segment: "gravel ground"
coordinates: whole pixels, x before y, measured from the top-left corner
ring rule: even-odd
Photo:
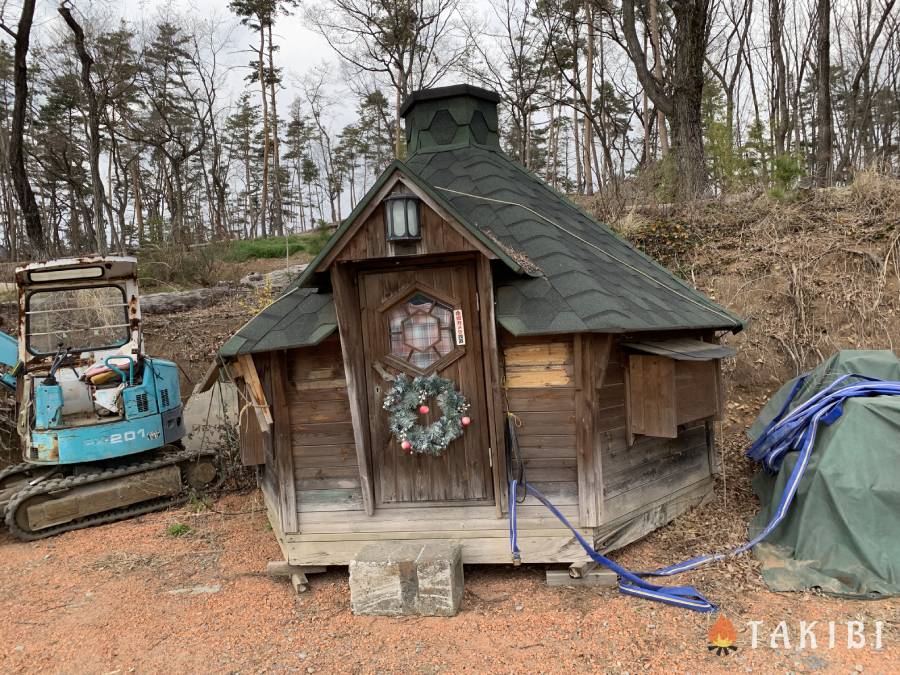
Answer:
[[[738,629],[737,652],[718,657],[707,648],[707,631],[715,618],[623,596],[610,589],[547,588],[543,580],[544,567],[468,567],[463,611],[452,619],[357,617],[350,613],[347,570],[339,567],[311,578],[311,591],[296,597],[287,581],[264,576],[265,562],[281,557],[256,491],[221,498],[201,513],[185,508],[32,543],[0,539],[0,671],[67,673],[183,672],[550,672],[897,672],[900,661],[900,604],[894,601],[864,603],[804,594],[773,594],[764,589],[751,561],[741,560],[683,577],[709,594]],[[721,505],[716,501],[613,556],[636,569],[677,559],[698,542],[685,542],[686,533],[705,527],[720,533]],[[847,650],[845,624],[837,623],[835,648],[828,649],[828,622],[865,621],[867,634],[866,648]],[[798,649],[800,620],[817,621],[818,650]],[[770,645],[770,635],[780,621],[786,621],[791,648]],[[761,621],[759,647],[753,650],[747,621]],[[874,650],[874,621],[883,621],[882,650]],[[189,526],[189,533],[176,537],[168,533],[173,524]]]

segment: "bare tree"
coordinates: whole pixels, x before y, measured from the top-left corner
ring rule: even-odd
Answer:
[[[782,44],[784,27],[784,0],[769,0],[769,40],[771,59],[771,86],[770,127],[773,138],[776,156],[782,156],[786,151],[786,143],[790,130],[791,121],[788,108],[787,89],[787,71]]]
[[[546,69],[551,42],[542,34],[541,27],[532,16],[536,4],[530,0],[525,0],[520,4],[512,0],[493,0],[490,4],[491,22],[488,26],[476,25],[470,21],[466,23],[472,46],[480,58],[475,65],[466,65],[465,73],[499,93],[511,116],[513,128],[509,136],[514,142],[514,156],[526,167],[532,167],[532,125],[534,115],[540,106],[538,99],[550,76]]]
[[[35,0],[24,0],[17,28],[14,32],[3,22],[0,27],[14,39],[14,86],[15,94],[10,139],[10,170],[16,195],[25,223],[26,233],[38,256],[46,256],[48,252],[44,229],[36,198],[29,179],[25,164],[24,143],[24,133],[28,99],[28,74],[27,59],[30,43],[30,38],[35,8]]]
[[[88,106],[89,158],[91,181],[93,220],[96,236],[95,244],[98,252],[103,256],[108,252],[103,210],[105,201],[104,187],[100,172],[100,156],[101,152],[100,133],[100,116],[96,90],[91,79],[91,71],[94,64],[94,59],[86,48],[84,30],[72,14],[67,2],[63,2],[58,8],[58,12],[72,32],[76,51],[81,67],[81,81]]]
[[[671,3],[675,22],[673,34],[674,50],[673,65],[669,82],[662,82],[648,70],[646,57],[637,34],[634,0],[622,0],[622,28],[629,54],[635,66],[637,77],[656,107],[664,113],[671,122],[673,139],[672,150],[676,170],[675,191],[676,198],[683,200],[694,198],[705,191],[708,179],[705,161],[701,115],[703,72],[708,36],[709,0],[679,1]]]
[[[414,90],[431,86],[459,64],[467,51],[466,43],[459,44],[458,17],[458,0],[329,0],[308,9],[307,16],[312,25],[341,57],[359,74],[366,74],[385,79],[395,92],[395,155],[402,156],[404,146],[399,111],[403,100]]]
[[[816,118],[815,175],[818,185],[827,185],[832,181],[833,120],[831,85],[831,56],[830,52],[831,36],[831,0],[817,0],[817,51],[816,74],[816,101],[817,105]]]

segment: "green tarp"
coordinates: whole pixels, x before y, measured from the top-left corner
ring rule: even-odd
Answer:
[[[769,588],[776,591],[796,591],[819,587],[825,593],[858,598],[875,598],[900,594],[900,395],[847,399],[841,416],[830,426],[821,426],[806,472],[786,519],[753,551],[763,564],[762,574]],[[858,374],[885,380],[900,381],[900,360],[890,351],[841,351],[812,371],[790,406],[791,410],[844,374]],[[799,455],[796,451],[787,454],[777,476],[759,472],[752,482],[763,508],[751,525],[751,535],[759,532],[770,521]],[[767,404],[748,433],[754,441],[783,406],[797,380],[786,383]]]

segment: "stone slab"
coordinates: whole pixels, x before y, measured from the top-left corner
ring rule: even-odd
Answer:
[[[351,609],[356,614],[398,616],[412,613],[417,584],[415,562],[422,548],[422,544],[406,544],[374,543],[363,548],[349,566],[351,597]]]
[[[458,611],[463,592],[463,571],[460,545],[445,542],[411,543],[381,542],[365,546],[350,564],[351,609],[355,614],[397,616],[415,614],[429,616],[454,616]]]
[[[417,614],[425,616],[452,616],[457,615],[462,598],[464,585],[463,568],[461,556],[461,546],[444,542],[425,543],[416,561],[418,588],[415,598],[415,610]]]

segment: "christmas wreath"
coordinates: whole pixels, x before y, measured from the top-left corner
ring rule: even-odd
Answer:
[[[453,382],[435,375],[410,378],[402,374],[396,377],[392,387],[385,396],[383,407],[389,414],[389,430],[399,441],[404,452],[440,456],[450,443],[462,435],[465,427],[471,423],[471,419],[466,415],[469,405],[464,396],[457,391]],[[443,414],[440,418],[426,427],[418,423],[418,414],[427,414],[430,410],[426,402],[433,397]]]

